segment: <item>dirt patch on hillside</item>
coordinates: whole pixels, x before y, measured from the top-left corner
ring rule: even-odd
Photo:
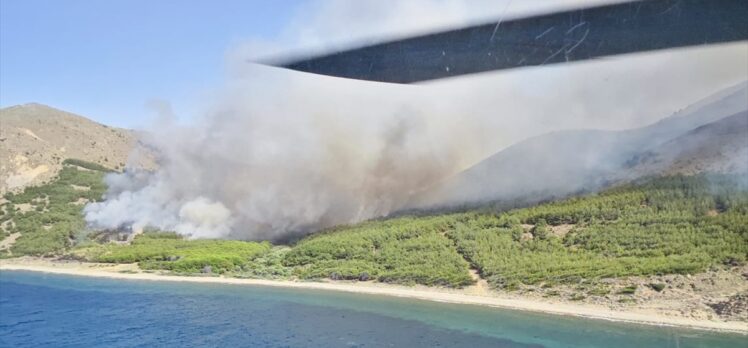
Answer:
[[[486,280],[482,278],[479,274],[478,270],[470,268],[469,272],[471,277],[475,282],[475,284],[464,288],[465,292],[472,295],[486,296],[486,295],[490,294],[491,290]]]
[[[2,240],[0,240],[0,250],[6,250],[10,249],[10,248],[21,235],[21,234],[17,232],[11,234]]]
[[[70,204],[77,205],[84,205],[88,203],[89,201],[88,199],[84,198],[78,198],[75,202],[71,202]]]
[[[20,203],[14,205],[17,211],[21,213],[25,213],[34,210],[35,206],[29,203]]]
[[[549,226],[551,233],[556,236],[560,238],[562,238],[570,232],[575,226],[574,224],[560,224],[562,225],[553,226]]]
[[[33,182],[39,177],[50,171],[50,167],[44,164],[34,166],[28,163],[28,159],[23,156],[17,155],[10,163],[14,168],[12,172],[5,178],[4,185],[7,189],[11,190],[23,187]]]

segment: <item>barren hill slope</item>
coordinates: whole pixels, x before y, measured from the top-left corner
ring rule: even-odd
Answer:
[[[51,178],[60,170],[62,161],[67,158],[75,158],[97,163],[112,169],[119,170],[123,168],[131,151],[137,142],[134,132],[128,130],[109,127],[80,116],[39,104],[32,103],[0,109],[0,193],[21,188],[27,185],[41,183]]]
[[[668,175],[681,174],[690,175],[702,172],[735,172],[744,173],[748,171],[748,111],[744,111],[723,119],[697,128],[656,148],[651,149],[637,158],[637,163],[629,170],[638,176],[659,174],[663,173]]]
[[[691,174],[705,170],[734,171],[745,153],[747,144],[739,140],[746,134],[739,115],[720,123],[714,123],[748,111],[748,80],[717,92],[658,122],[645,127],[620,131],[598,130],[564,130],[534,137],[508,147],[424,193],[415,200],[414,206],[426,207],[444,205],[472,204],[492,201],[534,198],[540,200],[564,196],[586,190],[595,190],[620,180],[650,174],[685,173]],[[646,158],[651,162],[639,164]],[[699,127],[705,126],[713,124],[699,131]]]

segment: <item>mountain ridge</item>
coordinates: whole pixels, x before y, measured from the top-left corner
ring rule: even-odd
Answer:
[[[62,166],[62,162],[67,158],[74,158],[96,163],[115,170],[122,170],[129,159],[131,151],[138,143],[136,133],[130,130],[112,127],[98,123],[85,117],[38,103],[29,103],[0,109],[0,192],[17,191],[28,185],[40,184],[54,177]],[[137,159],[136,163],[148,163],[146,159]]]
[[[520,195],[535,197],[537,201],[572,194],[580,191],[600,189],[614,182],[643,175],[634,173],[631,160],[697,128],[720,120],[748,109],[748,80],[716,92],[663,119],[646,126],[625,130],[563,130],[536,136],[514,144],[500,151],[416,197],[411,205],[415,208],[435,208],[518,199]],[[631,171],[627,176],[616,172],[624,170]],[[705,146],[709,146],[711,142],[701,142]]]

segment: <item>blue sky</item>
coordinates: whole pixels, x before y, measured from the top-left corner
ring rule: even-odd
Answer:
[[[199,99],[201,94],[220,85],[225,75],[225,54],[230,47],[248,39],[270,40],[281,32],[302,2],[294,0],[270,1],[222,0],[219,7],[212,1],[178,0],[104,0],[1,0],[0,7],[0,106],[4,107],[29,102],[38,102],[83,115],[111,125],[126,127],[142,125],[151,114],[145,103],[155,99],[171,101],[178,116],[190,115],[192,101]]]
[[[583,1],[604,2],[617,0],[538,0],[523,2],[504,0],[220,0],[0,0],[0,107],[37,102],[86,116],[106,124],[123,127],[146,127],[155,114],[147,105],[153,100],[167,101],[179,119],[191,119],[200,114],[209,98],[226,85],[231,63],[309,49],[329,50],[332,46],[367,37],[384,37],[421,32],[435,28],[458,26],[480,18],[494,18],[515,10],[520,12],[565,3],[577,5]]]
[[[366,39],[408,35],[559,8],[584,6],[621,0],[246,0],[0,0],[0,108],[34,101],[73,112],[113,126],[128,127],[148,127],[156,114],[148,105],[152,101],[167,101],[180,121],[208,115],[237,77],[247,77],[237,73],[248,60],[310,50],[327,51]],[[748,78],[748,46],[744,43],[649,53],[563,66],[487,74],[435,82],[423,90],[430,105],[446,98],[453,101],[451,113],[459,115],[483,115],[480,126],[493,140],[497,128],[521,138],[529,134],[507,130],[516,127],[536,133],[569,128],[590,128],[620,129],[648,124],[711,93]],[[239,88],[267,90],[268,82],[259,74],[243,80]],[[335,105],[337,92],[307,91]],[[269,103],[268,99],[248,94],[241,103]],[[550,117],[547,110],[564,110],[564,117]],[[326,79],[323,85],[331,90],[336,84]],[[289,98],[281,90],[275,99]],[[352,85],[344,84],[338,87],[346,92]],[[516,116],[509,119],[496,114]],[[637,101],[620,104],[620,100]]]

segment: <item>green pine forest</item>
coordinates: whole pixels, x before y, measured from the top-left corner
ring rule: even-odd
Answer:
[[[18,237],[9,250],[0,251],[0,257],[51,256],[105,263],[137,263],[145,271],[164,270],[179,274],[205,273],[254,278],[317,280],[321,279],[374,281],[410,285],[416,284],[459,288],[475,283],[468,270],[473,269],[494,288],[512,290],[524,285],[549,285],[628,276],[666,274],[695,274],[712,268],[745,263],[748,255],[748,181],[745,175],[709,174],[648,178],[592,194],[506,211],[497,211],[487,207],[468,212],[396,217],[337,227],[308,236],[290,245],[273,245],[267,241],[187,240],[172,232],[148,231],[135,237],[131,243],[104,242],[101,231],[88,230],[82,216],[83,202],[99,200],[107,189],[102,178],[110,170],[99,165],[78,160],[66,160],[57,178],[45,184],[27,188],[21,193],[7,193],[0,209],[0,238]]]

